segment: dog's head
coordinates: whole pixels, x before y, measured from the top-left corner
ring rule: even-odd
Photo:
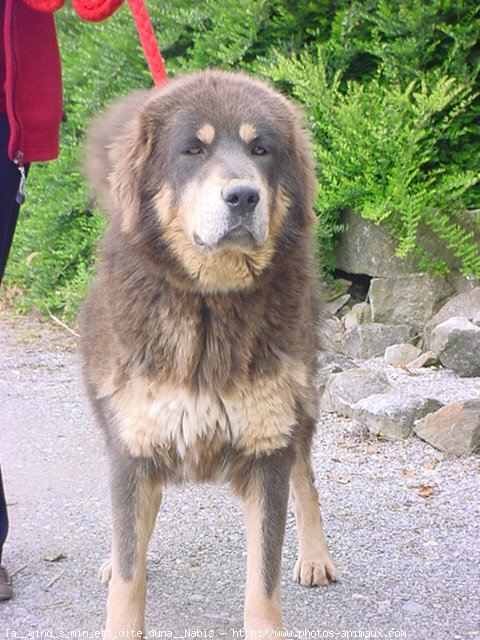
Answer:
[[[301,118],[296,108],[285,98],[263,83],[240,74],[212,71],[180,79],[153,93],[136,95],[114,107],[109,124],[102,120],[94,127],[90,176],[110,202],[109,210],[116,216],[120,215],[120,233],[139,235],[158,252],[170,251],[198,289],[205,291],[225,291],[246,288],[270,265],[277,249],[297,240],[314,220],[312,209],[315,187],[313,164],[309,141],[301,126]],[[101,179],[103,162],[107,169],[107,177],[102,186]],[[99,148],[108,150],[105,158]],[[108,135],[110,140],[98,141]]]

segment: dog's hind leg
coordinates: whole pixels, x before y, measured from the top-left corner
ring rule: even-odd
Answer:
[[[279,452],[257,458],[244,467],[238,482],[234,485],[243,502],[246,526],[247,548],[247,579],[244,616],[245,629],[249,632],[262,632],[282,629],[282,620],[280,594],[281,558],[288,500],[288,480],[292,457],[292,449],[286,449]]]
[[[113,519],[112,567],[109,589],[106,630],[111,637],[124,635],[126,629],[144,634],[144,622],[146,591],[146,558],[147,548],[161,500],[162,492],[152,461],[144,458],[135,458],[124,454],[114,445],[110,445],[109,450],[111,469],[111,494]]]
[[[293,578],[304,586],[326,585],[341,579],[341,573],[337,570],[329,553],[323,528],[318,496],[314,481],[314,476],[310,456],[310,446],[311,436],[307,431],[306,440],[298,444],[290,478],[290,492],[298,530],[299,548],[299,556],[294,571]],[[311,431],[313,434],[313,423]]]

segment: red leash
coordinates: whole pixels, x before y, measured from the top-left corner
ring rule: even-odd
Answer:
[[[128,0],[138,33],[155,85],[160,86],[168,80],[163,60],[153,30],[146,7],[143,0]],[[73,7],[80,17],[86,20],[97,22],[105,19],[112,15],[122,3],[123,0],[72,0]],[[54,12],[62,6],[66,0],[23,0],[33,9],[46,12]]]
[[[129,5],[134,18],[139,36],[154,82],[157,87],[162,85],[167,82],[168,78],[164,63],[150,20],[146,7],[143,0],[128,0]]]

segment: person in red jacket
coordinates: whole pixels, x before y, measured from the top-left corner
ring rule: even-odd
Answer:
[[[2,30],[0,53],[0,117],[1,121],[0,194],[0,282],[3,275],[15,228],[22,197],[22,187],[25,166],[32,162],[51,160],[59,155],[59,128],[62,115],[62,94],[61,65],[53,15],[36,11],[22,1],[6,0],[0,3],[0,23]]]
[[[30,162],[52,160],[59,155],[59,128],[62,115],[62,89],[60,60],[53,15],[36,11],[20,0],[0,0],[0,242],[0,283],[3,276],[14,234],[20,207],[24,197],[23,187]],[[0,600],[10,598],[12,594],[10,577],[2,563],[2,550],[8,531],[8,516],[0,467]]]

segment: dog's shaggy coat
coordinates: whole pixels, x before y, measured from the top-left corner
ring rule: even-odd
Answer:
[[[144,631],[146,550],[164,487],[169,481],[228,481],[244,504],[248,554],[245,625],[248,630],[281,628],[280,567],[289,485],[299,531],[299,557],[293,576],[304,585],[324,584],[339,578],[326,546],[310,461],[310,446],[316,418],[315,368],[320,307],[311,252],[315,183],[311,150],[296,107],[262,82],[226,72],[206,72],[175,81],[159,91],[137,93],[118,103],[92,126],[87,147],[87,172],[100,203],[109,216],[97,276],[83,312],[82,329],[85,382],[98,419],[106,434],[110,464],[113,517],[112,558],[104,573],[111,576],[106,629],[114,635],[127,628]]]

